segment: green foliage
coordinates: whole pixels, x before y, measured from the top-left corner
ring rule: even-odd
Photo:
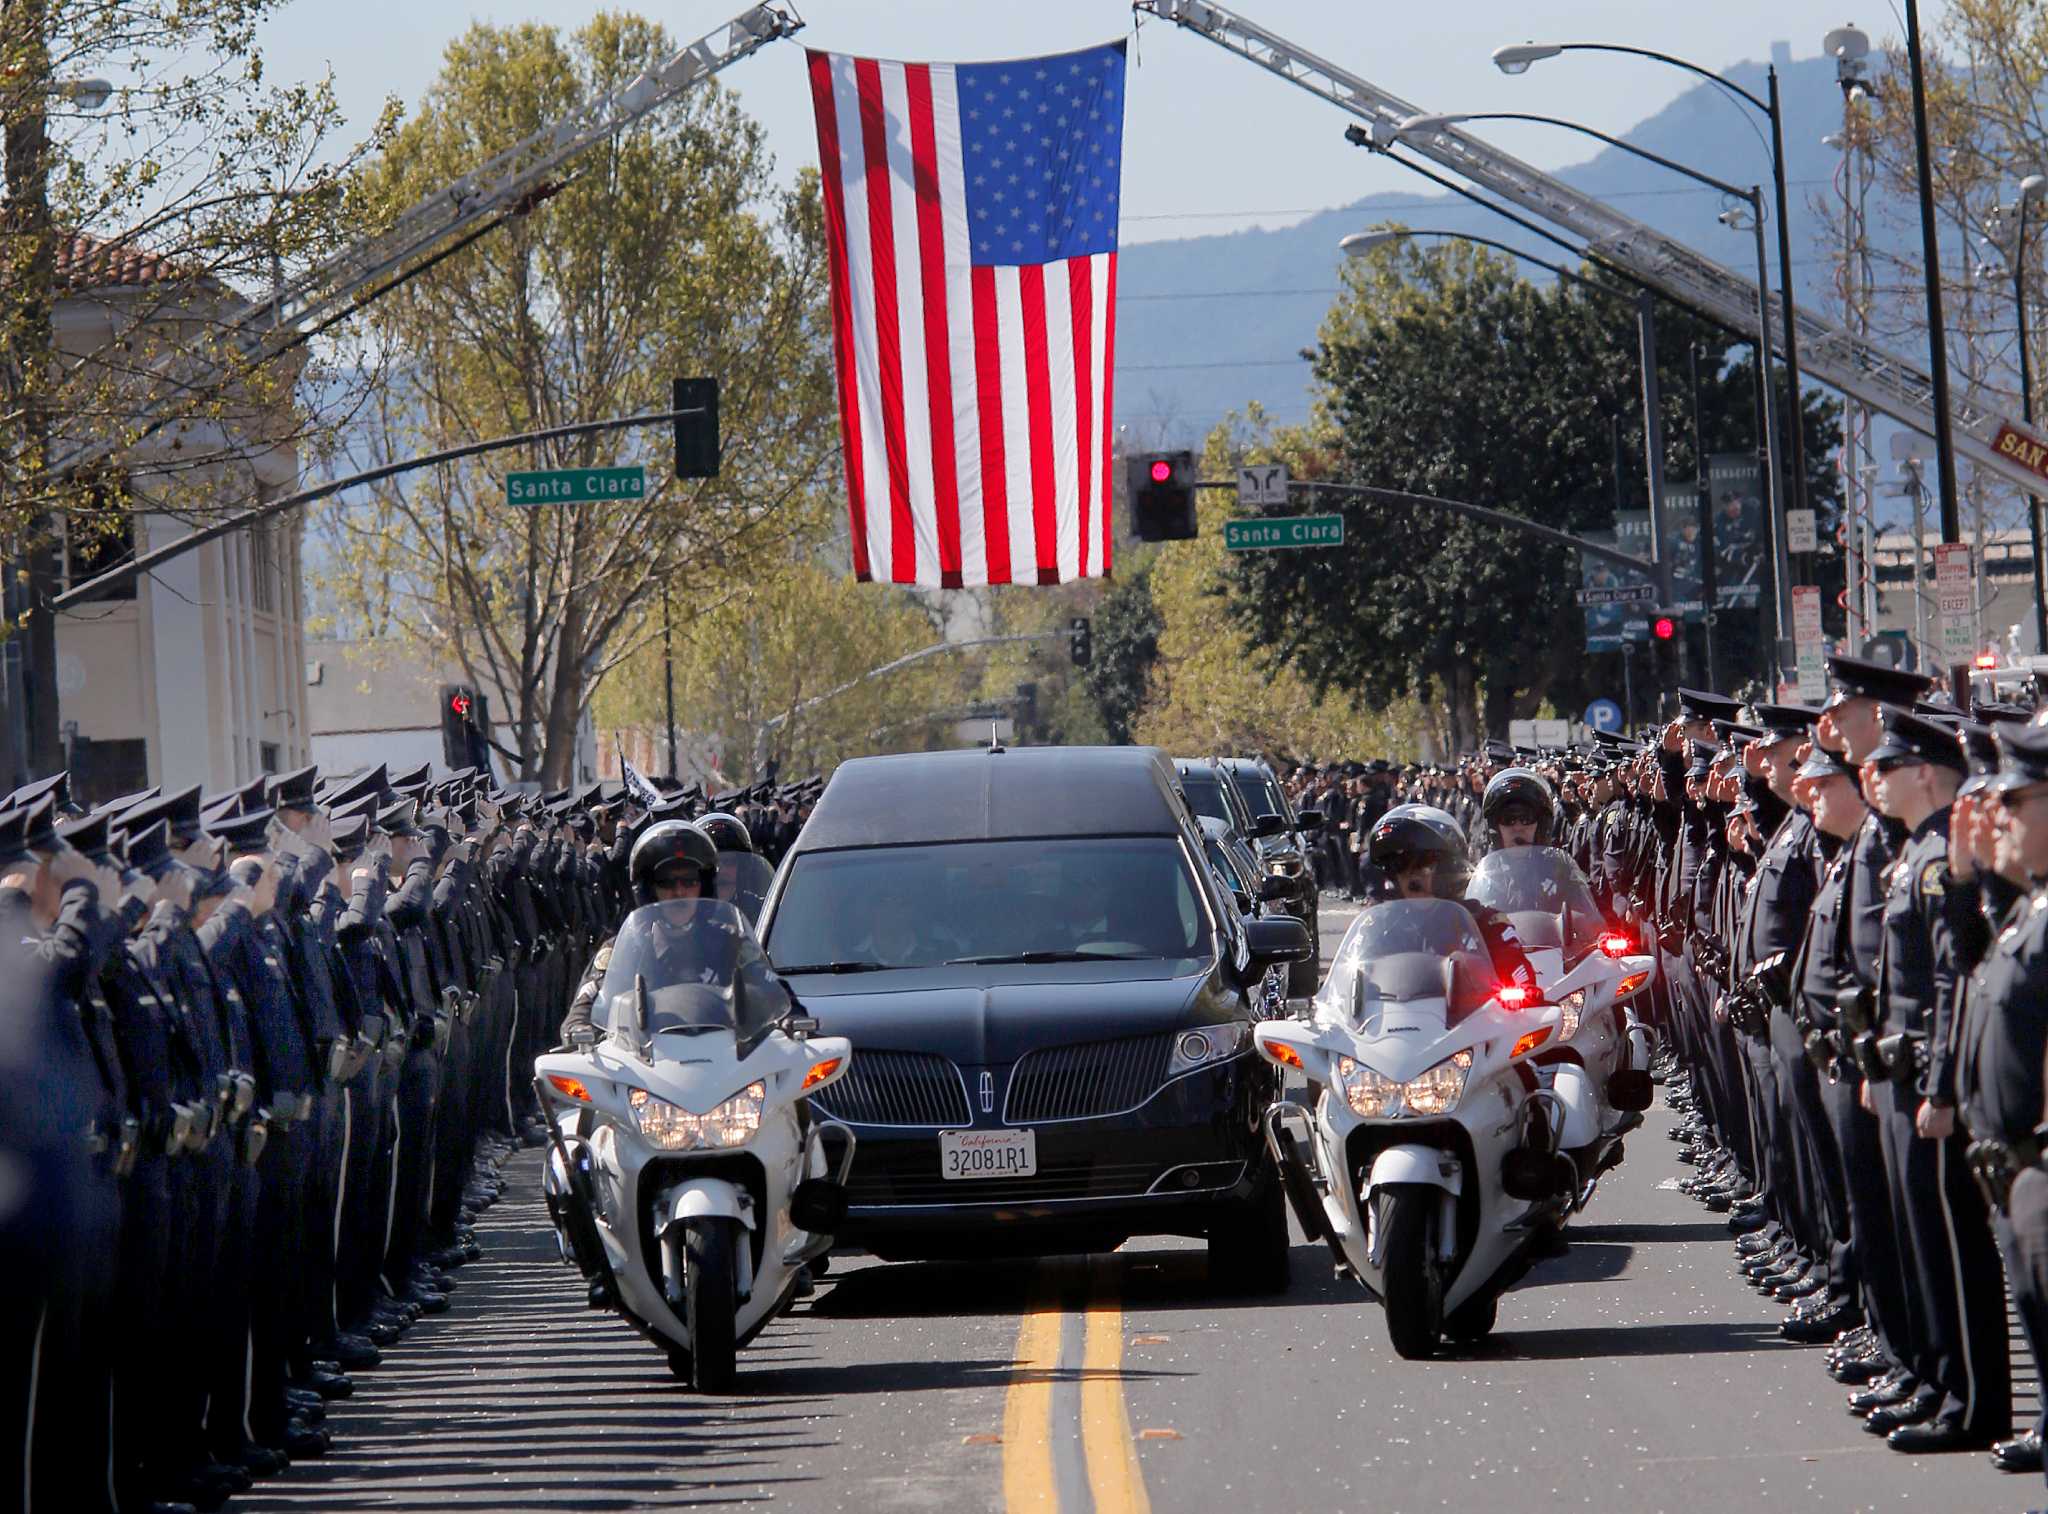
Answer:
[[[1092,618],[1092,659],[1082,681],[1095,706],[1108,741],[1124,744],[1132,739],[1133,724],[1144,699],[1148,678],[1159,653],[1158,638],[1164,624],[1152,599],[1149,566],[1116,583],[1102,598]]]
[[[1517,276],[1511,264],[1465,242],[1424,249],[1403,241],[1344,268],[1345,289],[1327,317],[1315,369],[1330,469],[1346,481],[1473,502],[1571,532],[1607,527],[1616,505],[1640,509],[1642,444],[1634,301],[1568,284],[1542,289]],[[1461,748],[1570,689],[1584,663],[1575,553],[1443,512],[1346,499],[1346,547],[1336,551],[1239,554],[1226,570],[1231,619],[1270,667],[1298,672],[1317,693],[1341,693],[1380,709],[1412,697],[1448,710],[1448,738]],[[1658,306],[1664,430],[1671,479],[1693,473],[1686,349],[1699,346],[1707,451],[1754,445],[1753,400],[1742,369],[1731,366],[1725,334]]]
[[[658,638],[664,589],[680,627],[752,593],[760,581],[806,560],[832,525],[817,499],[839,476],[824,296],[823,242],[814,174],[787,193],[774,189],[761,130],[720,87],[700,84],[586,154],[557,194],[373,307],[375,347],[388,361],[371,452],[380,461],[476,439],[666,407],[672,377],[705,373],[721,378],[722,475],[713,481],[675,481],[667,427],[576,438],[404,478],[322,519],[335,554],[326,585],[341,620],[364,634],[398,638],[456,663],[494,690],[524,776],[565,781],[580,720],[607,674]],[[623,86],[674,53],[663,29],[635,15],[603,14],[571,36],[545,25],[476,26],[453,43],[419,113],[354,193],[369,218],[389,213],[592,98]],[[505,503],[506,469],[634,464],[649,470],[645,500],[529,509]]]

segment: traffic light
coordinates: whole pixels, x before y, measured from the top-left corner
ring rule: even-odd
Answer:
[[[1193,486],[1196,480],[1194,456],[1189,450],[1143,454],[1127,459],[1126,468],[1132,535],[1139,541],[1191,540],[1198,534]]]
[[[1084,668],[1089,666],[1092,654],[1091,627],[1089,619],[1085,617],[1075,617],[1070,621],[1069,632],[1071,661],[1074,666]]]
[[[1651,613],[1648,622],[1649,637],[1653,643],[1662,644],[1672,643],[1677,638],[1679,621],[1673,612],[1665,610],[1656,610]]]
[[[1679,672],[1679,654],[1682,643],[1682,619],[1678,610],[1666,607],[1653,607],[1645,612],[1645,627],[1652,654],[1652,669],[1657,689],[1676,688]]]
[[[677,416],[674,421],[675,476],[679,479],[717,477],[720,471],[719,400],[720,381],[715,378],[680,378],[673,381],[672,410],[699,410],[699,414]]]
[[[476,765],[472,760],[473,741],[471,733],[475,730],[478,697],[471,687],[460,685],[441,685],[440,703],[445,765],[451,772]]]

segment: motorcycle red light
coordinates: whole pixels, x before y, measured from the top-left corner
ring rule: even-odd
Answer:
[[[1633,951],[1635,943],[1632,937],[1623,932],[1608,932],[1601,935],[1598,943],[1601,951],[1610,958],[1616,958],[1627,955]]]
[[[1495,998],[1505,1009],[1520,1010],[1528,1008],[1541,1001],[1538,990],[1520,985],[1503,985],[1496,990]]]

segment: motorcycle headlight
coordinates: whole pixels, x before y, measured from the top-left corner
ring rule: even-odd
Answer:
[[[1340,1057],[1337,1062],[1338,1078],[1347,1103],[1353,1112],[1361,1118],[1377,1118],[1383,1116],[1400,1085],[1349,1057]]]
[[[757,1081],[701,1116],[635,1087],[627,1097],[642,1136],[657,1149],[672,1151],[743,1146],[759,1130],[765,1091],[764,1083]]]
[[[1462,1094],[1472,1057],[1470,1051],[1461,1051],[1402,1086],[1404,1110],[1408,1113],[1425,1116],[1442,1115],[1455,1106]]]
[[[1235,1056],[1246,1049],[1251,1039],[1251,1026],[1241,1021],[1186,1030],[1176,1037],[1166,1076],[1170,1079],[1198,1068]]]
[[[1573,992],[1558,1002],[1560,1021],[1557,1037],[1561,1040],[1568,1039],[1574,1035],[1580,1024],[1585,1001],[1585,991],[1581,989]]]

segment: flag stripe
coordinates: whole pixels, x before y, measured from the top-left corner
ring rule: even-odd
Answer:
[[[1053,435],[1051,382],[1047,346],[1046,291],[1043,266],[1034,264],[1019,268],[1023,360],[1028,434],[1034,549],[1039,583],[1058,582],[1057,514],[1058,507]]]
[[[889,167],[890,223],[896,278],[897,337],[902,391],[902,431],[907,507],[907,539],[896,550],[909,553],[909,574],[917,581],[935,580],[938,551],[932,479],[930,421],[927,388],[925,307],[927,303],[919,245],[919,211],[913,155],[908,128],[910,109],[908,70],[902,63],[882,63],[877,65],[886,130],[884,151]]]
[[[1104,272],[1104,294],[1098,318],[1101,335],[1099,346],[1101,369],[1100,403],[1101,427],[1100,459],[1101,543],[1098,573],[1107,578],[1112,572],[1112,471],[1115,447],[1113,394],[1115,370],[1114,359],[1117,253],[1111,251],[1099,256]]]
[[[1011,582],[1011,562],[1000,335],[997,307],[997,269],[984,266],[971,269],[976,406],[978,407],[984,542],[989,583]]]
[[[998,314],[997,346],[999,355],[1007,480],[1006,491],[1010,506],[1007,516],[1010,539],[1011,582],[1036,582],[1038,561],[1027,391],[1022,284],[1022,268],[997,267]]]
[[[1078,483],[1078,512],[1075,538],[1078,549],[1076,576],[1089,577],[1092,476],[1090,437],[1096,348],[1093,310],[1094,257],[1071,259],[1068,264],[1072,348],[1074,353],[1076,458],[1074,473]]]
[[[846,226],[837,111],[834,101],[830,57],[814,51],[809,54],[809,69],[818,131],[828,256],[833,273],[831,295],[835,370],[839,395],[842,445],[847,480],[854,572],[860,581],[871,578],[866,538],[864,487],[861,459],[858,389],[854,374],[855,322],[848,279],[842,273],[846,266]]]
[[[851,56],[832,58],[834,106],[839,121],[840,169],[849,189],[842,199],[846,224],[846,279],[855,320],[853,350],[857,432],[849,442],[859,450],[864,489],[877,491],[877,498],[862,497],[863,547],[872,575],[891,582],[890,519],[887,504],[887,462],[880,392],[880,360],[865,161],[855,61]]]
[[[927,419],[932,501],[936,519],[937,555],[942,587],[960,587],[962,580],[959,503],[953,429],[953,396],[946,285],[946,252],[938,153],[933,115],[931,68],[915,64],[905,67],[910,122],[919,255],[923,300]]]
[[[1052,462],[1050,474],[1054,517],[1055,582],[1064,582],[1077,574],[1079,555],[1076,528],[1079,513],[1078,460],[1075,450],[1074,407],[1078,363],[1072,340],[1070,288],[1065,266],[1057,264],[1044,267],[1045,337],[1049,438]]]
[[[879,396],[888,480],[891,578],[898,582],[916,582],[915,548],[910,510],[904,415],[902,365],[891,182],[888,164],[888,127],[878,63],[863,59],[855,62],[861,134],[864,149],[879,366]]]
[[[953,383],[950,407],[954,454],[955,517],[958,523],[962,584],[973,587],[990,582],[982,488],[982,430],[978,396],[975,294],[972,285],[971,247],[960,130],[957,70],[949,64],[930,67],[934,138],[944,251],[944,284],[949,352],[948,370]]]

